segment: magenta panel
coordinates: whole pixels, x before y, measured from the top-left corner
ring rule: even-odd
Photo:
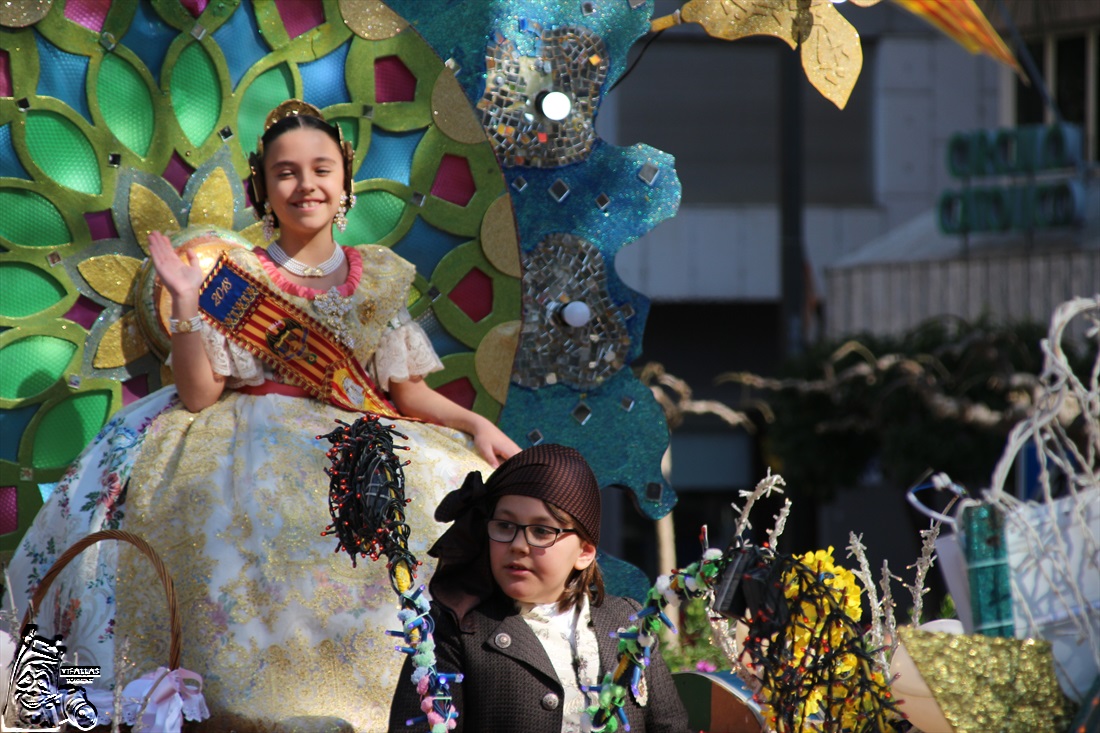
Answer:
[[[208,0],[180,0],[181,4],[193,17],[198,18],[206,8],[208,4]]]
[[[110,7],[110,3],[104,0],[66,0],[64,14],[67,19],[98,33],[102,30],[105,18]]]
[[[178,152],[174,152],[162,175],[178,192],[182,196],[186,185],[194,169],[189,165],[179,156]]]
[[[323,5],[320,1],[289,0],[274,0],[289,37],[293,39],[306,32],[322,24],[325,20]]]
[[[7,97],[13,96],[13,87],[10,66],[10,61],[8,51],[4,50],[0,50],[0,96]]]
[[[149,394],[148,379],[148,375],[138,375],[121,383],[123,402],[124,406],[129,404]]]
[[[493,284],[491,278],[475,266],[452,290],[447,296],[475,323],[482,320],[491,313],[493,301]]]
[[[7,534],[15,531],[18,527],[18,494],[17,487],[13,486],[2,486],[0,489],[0,534]]]
[[[80,295],[72,307],[64,316],[64,318],[80,325],[86,330],[90,330],[95,321],[104,308],[84,295]]]
[[[476,187],[468,162],[465,158],[450,154],[444,154],[440,164],[431,191],[432,195],[460,206],[466,206],[474,195]]]
[[[398,56],[388,56],[375,59],[375,95],[377,103],[398,102],[412,102],[415,98],[416,78]]]
[[[114,223],[112,213],[110,209],[92,212],[89,212],[84,215],[93,240],[112,239],[117,239],[119,235]]]
[[[437,392],[445,396],[454,402],[468,409],[472,409],[476,396],[476,391],[469,379],[464,376],[451,382],[441,385],[435,389]]]

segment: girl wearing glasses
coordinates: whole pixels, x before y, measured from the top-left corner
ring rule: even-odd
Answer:
[[[503,463],[484,483],[479,472],[470,472],[461,488],[445,497],[436,511],[436,520],[454,523],[428,553],[440,561],[431,583],[438,671],[464,674],[464,681],[451,687],[458,714],[456,731],[489,731],[578,732],[591,730],[585,708],[597,702],[595,693],[584,693],[583,687],[597,684],[617,663],[617,641],[609,634],[628,624],[628,617],[640,607],[635,601],[605,594],[601,572],[595,560],[600,528],[601,500],[597,481],[581,454],[572,448],[545,444],[526,449]],[[688,730],[687,717],[668,670],[658,653],[644,674],[646,691],[639,700],[630,695],[625,707],[632,732],[683,733]],[[390,730],[405,730],[405,721],[421,715],[410,659],[402,673],[390,712]]]

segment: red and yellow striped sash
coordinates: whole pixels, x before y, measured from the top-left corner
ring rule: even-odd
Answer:
[[[369,412],[391,418],[402,417],[377,389],[363,367],[324,325],[275,293],[268,286],[236,264],[223,253],[204,283],[200,293],[199,305],[207,321],[227,337],[261,359],[288,383],[299,385],[315,398],[348,410]]]

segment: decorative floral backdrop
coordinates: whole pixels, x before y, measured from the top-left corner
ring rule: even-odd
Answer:
[[[676,502],[658,469],[668,435],[662,412],[628,367],[639,354],[649,301],[620,282],[613,267],[617,250],[676,212],[681,192],[671,156],[641,144],[622,149],[600,140],[594,127],[601,97],[624,71],[627,51],[649,28],[652,0],[571,3],[491,0],[436,2],[353,0],[248,2],[179,0],[102,3],[91,0],[12,0],[0,11],[0,319],[0,549],[11,549],[65,468],[115,410],[172,380],[161,359],[168,345],[153,316],[149,274],[143,266],[149,231],[207,225],[232,230],[258,246],[264,243],[242,181],[266,111],[288,96],[302,97],[336,120],[356,147],[355,188],[358,198],[342,243],[380,242],[416,264],[418,273],[409,309],[429,333],[446,366],[432,386],[494,419],[521,445],[550,441],[574,445],[590,459],[602,484],[629,487],[644,515],[657,519]],[[561,120],[541,114],[540,93],[565,92],[571,105]],[[589,310],[578,326],[562,321],[559,308],[582,300]]]

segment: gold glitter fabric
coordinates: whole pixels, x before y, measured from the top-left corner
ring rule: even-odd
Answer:
[[[0,26],[12,28],[20,28],[27,27],[36,23],[48,14],[52,5],[52,0],[1,0],[0,5]]]
[[[1069,723],[1072,712],[1056,681],[1050,644],[1039,640],[936,633],[906,627],[899,629],[901,639],[955,733],[1063,733]]]
[[[154,545],[175,580],[183,628],[183,666],[202,675],[212,717],[203,730],[271,730],[278,721],[297,716],[338,716],[360,731],[385,731],[391,697],[404,659],[384,630],[399,627],[397,603],[384,562],[361,561],[355,569],[345,554],[335,554],[336,539],[320,536],[329,522],[326,442],[315,437],[332,431],[337,419],[351,423],[357,415],[313,400],[275,394],[253,395],[228,390],[218,402],[197,414],[184,410],[170,387],[120,410],[64,477],[29,529],[10,567],[14,597],[20,608],[56,556],[79,537],[108,526],[133,531]],[[145,557],[102,542],[84,553],[52,586],[60,592],[39,615],[40,627],[63,634],[70,655],[78,653],[80,664],[101,666],[100,688],[128,681],[167,663],[168,625],[163,591]],[[411,550],[424,562],[416,581],[425,583],[432,570],[426,551],[445,527],[432,519],[436,505],[472,470],[490,473],[466,435],[446,428],[402,421],[406,484]],[[360,246],[365,271],[354,297],[376,306],[353,308],[347,316],[362,344],[376,344],[384,324],[403,301],[412,268],[391,253]]]
[[[734,40],[755,35],[771,35],[784,41],[793,49],[800,47],[803,67],[808,79],[820,93],[840,108],[844,108],[862,68],[862,49],[858,32],[836,9],[830,0],[688,0],[681,9],[682,22],[700,24],[709,35],[726,40]]]

